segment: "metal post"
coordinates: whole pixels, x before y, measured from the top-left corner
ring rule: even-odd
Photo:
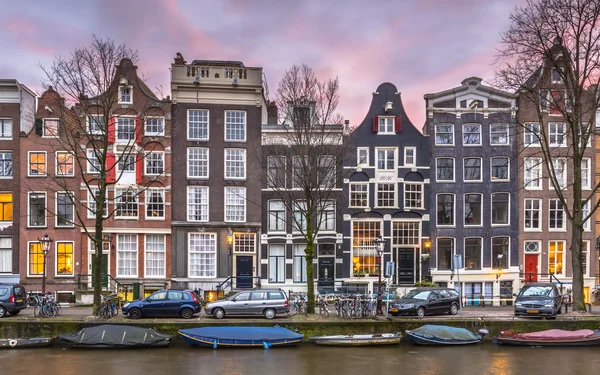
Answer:
[[[376,239],[374,241],[377,247],[377,251],[380,257],[379,263],[378,282],[377,302],[376,313],[378,315],[383,315],[382,306],[381,282],[381,277],[383,261],[383,256],[385,243],[385,239],[381,235]]]
[[[461,282],[460,284],[459,270],[457,267],[456,271],[457,277],[457,281],[460,287],[460,301],[459,305],[460,309],[460,314],[462,318],[463,315],[463,296],[464,292]]]
[[[46,293],[46,289],[45,284],[46,286],[45,280],[46,282],[46,257],[47,255],[45,250],[43,250],[44,254],[43,263],[43,268],[42,287],[42,294],[45,295]]]
[[[43,261],[43,265],[42,286],[42,294],[45,295],[46,291],[45,285],[46,283],[46,261],[47,255],[50,249],[51,244],[53,240],[49,238],[47,232],[43,237],[38,239],[39,242],[44,256]]]

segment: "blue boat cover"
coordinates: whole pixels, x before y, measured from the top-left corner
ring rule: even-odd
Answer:
[[[239,326],[221,326],[219,327],[207,327],[187,329],[183,329],[178,332],[192,336],[208,338],[220,340],[238,340],[259,341],[263,341],[267,342],[277,340],[297,340],[302,339],[303,335],[282,327],[261,327]]]
[[[439,325],[430,325],[428,324],[416,329],[410,331],[413,333],[427,338],[440,338],[448,340],[459,340],[464,341],[478,340],[479,338],[477,335],[464,328],[458,328],[449,326]]]

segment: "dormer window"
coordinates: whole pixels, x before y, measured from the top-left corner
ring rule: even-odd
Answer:
[[[130,86],[120,86],[119,89],[119,104],[132,104],[132,87]]]
[[[558,69],[554,68],[552,68],[551,75],[552,83],[555,84],[559,84],[563,83],[562,74],[561,76],[562,71]]]
[[[395,118],[393,117],[379,117],[378,133],[381,134],[393,134],[395,133],[394,128],[394,122]]]
[[[43,126],[43,137],[58,137],[59,135],[59,120],[55,119],[44,119]]]

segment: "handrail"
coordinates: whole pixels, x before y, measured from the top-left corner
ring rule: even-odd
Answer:
[[[552,283],[556,283],[560,285],[560,289],[561,293],[563,293],[564,283],[558,279],[554,273],[542,273],[524,272],[520,272],[519,276],[520,278],[524,278],[526,282],[533,282],[532,277],[534,275],[542,277],[549,277],[549,282]],[[527,279],[528,276],[528,281]]]
[[[102,277],[104,278],[105,277],[109,280],[113,281],[115,285],[114,286],[115,291],[118,293],[119,292],[119,288],[124,291],[125,295],[125,300],[127,300],[128,296],[128,290],[129,288],[120,283],[118,280],[111,275],[106,273],[102,273]],[[78,289],[81,289],[81,277],[92,277],[93,279],[94,274],[77,274],[78,278]],[[106,284],[109,284],[108,280]]]
[[[233,285],[233,281],[237,279],[243,279],[245,280],[252,279],[253,281],[252,285],[259,289],[261,288],[261,277],[259,276],[228,276],[226,279],[216,286],[216,290],[219,292],[220,291],[224,291],[228,286],[232,286]],[[255,278],[257,280],[254,282]]]

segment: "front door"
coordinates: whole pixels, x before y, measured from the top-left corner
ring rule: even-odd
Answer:
[[[108,254],[102,254],[102,288],[104,289],[108,287]],[[95,253],[90,253],[90,254],[92,260],[91,264],[92,264],[91,272],[89,272],[93,275],[95,269],[96,259]],[[92,289],[94,286],[93,276],[92,275],[91,284]]]
[[[253,256],[241,256],[237,255],[236,258],[236,288],[241,289],[251,289],[253,286],[253,278],[252,280],[253,272]]]
[[[525,283],[534,282],[538,282],[538,260],[539,258],[537,254],[525,254]]]
[[[323,290],[324,292],[333,291],[334,289],[334,277],[335,257],[319,257],[318,262],[318,282],[319,290]]]
[[[413,284],[415,280],[414,259],[414,249],[399,249],[397,253],[398,260],[397,258],[398,269],[397,273],[398,277],[398,284]]]

